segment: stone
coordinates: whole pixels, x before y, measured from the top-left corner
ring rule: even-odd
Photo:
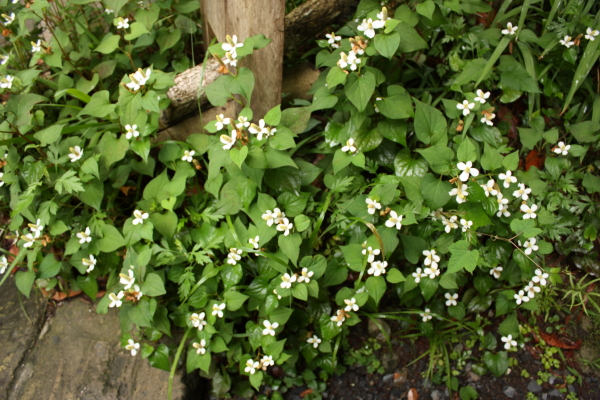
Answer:
[[[468,373],[467,371],[468,380],[472,382],[476,382],[480,380],[481,378],[479,375],[471,371],[469,371]]]
[[[391,382],[394,378],[394,374],[388,374],[383,376],[382,381],[384,383]]]
[[[573,385],[568,385],[568,389],[570,393],[572,393],[576,394],[577,392],[577,390],[575,386]]]
[[[563,396],[561,392],[558,389],[554,388],[548,392],[548,398],[549,400],[556,399],[561,399]]]
[[[542,392],[542,387],[538,384],[536,380],[531,380],[528,385],[527,387],[528,391],[533,393],[537,394]]]
[[[436,389],[431,392],[431,399],[434,400],[441,400],[443,396],[442,392]]]
[[[391,333],[391,328],[390,328],[388,323],[382,319],[378,319],[374,320],[373,319],[369,319],[368,324],[368,330],[369,334],[371,337],[375,337],[382,334],[381,333],[382,329],[386,334],[389,337]],[[382,340],[383,338],[383,334],[382,336]]]
[[[510,398],[514,398],[516,394],[516,389],[510,386],[504,386],[503,389],[503,394]]]
[[[385,372],[389,372],[393,371],[397,368],[400,361],[400,360],[397,354],[391,351],[384,351],[381,355],[380,359],[381,365],[384,368]]]
[[[408,370],[405,368],[398,372],[393,374],[393,383],[394,387],[399,388],[403,386],[407,380],[408,374]]]

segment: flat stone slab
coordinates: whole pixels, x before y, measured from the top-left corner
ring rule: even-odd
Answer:
[[[9,394],[1,399],[14,400],[73,400],[77,399],[90,400],[131,400],[135,399],[154,400],[163,400],[167,398],[168,372],[151,367],[147,360],[141,358],[139,354],[134,357],[120,346],[120,326],[117,313],[114,309],[104,315],[97,314],[93,305],[86,304],[80,299],[74,299],[57,308],[56,314],[42,330],[30,351],[20,363],[9,387],[3,390]],[[183,399],[185,390],[180,373],[174,379],[173,399]],[[25,330],[22,326],[14,334],[18,336]]]

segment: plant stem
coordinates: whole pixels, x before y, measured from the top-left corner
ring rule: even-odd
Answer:
[[[188,327],[185,332],[174,358],[168,380],[167,399],[170,400],[172,399],[173,380],[179,359],[183,350],[184,345],[191,330],[192,329]]]

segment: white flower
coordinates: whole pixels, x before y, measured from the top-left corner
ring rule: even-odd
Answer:
[[[205,312],[201,312],[203,313],[192,313],[190,317],[189,318],[191,321],[193,326],[198,328],[199,331],[203,330],[203,327],[207,325],[207,323],[205,320]]]
[[[391,228],[395,226],[397,230],[400,230],[402,226],[401,222],[403,217],[402,215],[398,215],[395,211],[391,210],[389,214],[389,219],[385,222],[385,226]]]
[[[342,147],[341,151],[344,152],[356,153],[357,149],[355,145],[354,139],[350,138],[346,143],[346,145]]]
[[[445,298],[447,299],[445,303],[447,307],[454,306],[458,305],[457,304],[458,294],[456,293],[452,294],[448,293],[445,293]]]
[[[528,200],[529,196],[532,190],[530,188],[526,188],[526,186],[522,183],[518,183],[519,189],[514,191],[513,194],[514,197],[519,198],[519,197],[523,200]]]
[[[42,47],[41,42],[41,40],[37,40],[37,42],[35,42],[31,41],[32,48],[31,50],[33,53],[41,51]]]
[[[9,89],[13,88],[12,87],[12,83],[14,79],[14,77],[10,75],[7,75],[7,76],[0,79],[0,88]]]
[[[586,33],[585,38],[591,41],[594,41],[596,36],[598,36],[600,33],[598,30],[595,30],[590,27],[589,26],[586,30]]]
[[[514,299],[516,300],[517,305],[519,305],[523,302],[527,302],[530,300],[529,297],[526,296],[524,291],[522,290],[521,290],[518,292],[519,293],[514,295]]]
[[[336,36],[335,33],[332,32],[331,34],[327,34],[324,36],[328,39],[328,43],[331,44],[335,44],[335,42],[340,41],[342,40],[341,36]]]
[[[546,286],[547,282],[546,279],[548,279],[549,275],[541,270],[536,268],[535,275],[532,279],[532,282],[537,283],[538,283],[542,286]]]
[[[28,224],[28,226],[33,234],[34,236],[34,238],[38,238],[41,234],[41,232],[45,226],[41,225],[41,220],[39,219],[38,218],[35,224]]]
[[[131,355],[134,356],[137,354],[137,350],[140,348],[140,344],[135,342],[133,339],[129,339],[128,342],[129,343],[125,346],[126,350],[127,350],[131,351]]]
[[[128,270],[128,275],[126,275],[122,273],[119,274],[120,280],[119,282],[124,285],[124,289],[127,290],[131,288],[135,282],[134,271],[131,269]]]
[[[79,160],[83,155],[83,151],[79,146],[69,147],[70,154],[68,155],[71,160],[71,162],[75,162]]]
[[[419,283],[421,279],[421,278],[427,276],[424,274],[422,274],[422,270],[421,268],[417,268],[415,273],[414,271],[412,274],[416,283]]]
[[[85,271],[88,273],[89,273],[95,268],[97,261],[93,255],[89,255],[89,259],[83,258],[82,259],[82,263],[83,265],[88,267],[89,268]]]
[[[113,14],[114,12],[114,10],[110,8],[105,8],[105,13],[108,14]]]
[[[0,257],[0,274],[4,274],[8,266],[8,262],[6,257],[5,256],[1,256],[3,257]]]
[[[456,202],[460,204],[466,201],[466,197],[469,195],[468,191],[468,187],[466,184],[462,184],[457,187],[452,189],[449,193],[450,196],[456,196]]]
[[[236,59],[237,55],[238,54],[234,53],[226,52],[224,57],[222,59],[223,63],[227,65],[228,64],[236,68],[238,60]]]
[[[375,213],[377,209],[381,209],[381,204],[375,200],[371,199],[372,198],[368,198],[365,200],[367,204],[368,213],[372,215],[375,214]]]
[[[91,242],[92,238],[91,237],[91,231],[89,227],[86,227],[85,231],[77,233],[76,236],[80,239],[79,242],[81,244],[87,243]]]
[[[268,366],[273,366],[274,364],[273,356],[270,356],[264,355],[260,361],[261,367],[264,370],[266,370]]]
[[[227,118],[222,114],[216,116],[216,121],[215,125],[217,129],[217,130],[221,130],[225,127],[223,126],[230,124],[231,120],[230,118]]]
[[[536,204],[532,204],[530,208],[527,204],[522,204],[520,208],[523,213],[524,211],[523,219],[535,219],[537,215],[536,214],[535,212],[538,208]]]
[[[345,310],[346,312],[355,311],[355,312],[359,310],[359,306],[356,303],[356,299],[354,298],[350,298],[352,299],[345,299],[344,302],[346,305]]]
[[[291,229],[293,229],[293,224],[286,218],[282,218],[279,222],[276,228],[278,230],[276,231],[284,232],[284,236],[288,236]]]
[[[239,129],[246,127],[246,128],[250,126],[250,123],[246,117],[242,116],[238,116],[238,123],[235,124],[235,126]]]
[[[334,322],[336,322],[338,327],[342,325],[345,320],[345,314],[344,310],[340,309],[338,311],[337,309],[336,315],[331,317],[330,320]]]
[[[238,131],[233,129],[230,135],[230,136],[224,134],[220,136],[220,142],[224,144],[223,149],[224,150],[230,150],[234,145],[236,143]]]
[[[147,68],[145,72],[140,68],[132,74],[129,74],[130,82],[126,84],[126,87],[134,91],[138,91],[141,87],[145,85],[149,78],[151,74],[151,69]]]
[[[518,179],[514,176],[512,176],[512,171],[507,170],[506,173],[500,173],[499,175],[499,179],[504,181],[503,186],[508,189],[511,183],[516,183]]]
[[[535,296],[535,294],[540,292],[541,290],[541,288],[537,286],[534,285],[536,284],[532,281],[528,283],[528,284],[524,289],[527,295],[530,299],[533,299]]]
[[[370,38],[374,38],[375,34],[375,30],[373,29],[379,29],[383,27],[385,23],[385,21],[380,21],[382,20],[373,21],[370,17],[367,21],[367,19],[363,19],[362,23],[357,27],[358,30],[364,32],[366,37]]]
[[[11,57],[7,54],[5,55],[0,55],[0,65],[5,65],[8,61],[10,58]]]
[[[470,114],[470,110],[474,108],[475,104],[476,103],[469,103],[469,101],[468,100],[464,100],[463,102],[456,105],[457,109],[462,110],[463,116],[468,116],[466,115]]]
[[[318,348],[319,344],[323,341],[318,337],[319,336],[313,335],[313,337],[307,339],[307,343],[312,344],[314,348]]]
[[[262,214],[261,218],[266,221],[266,222],[268,226],[272,226],[276,217],[270,210],[266,210],[264,214]]]
[[[23,245],[24,248],[28,248],[32,246],[35,242],[35,238],[34,237],[31,233],[27,233],[29,234],[23,235],[21,236],[21,240],[22,238],[25,242]]]
[[[277,130],[272,130],[268,127],[266,125],[264,119],[260,119],[258,125],[254,124],[251,124],[249,129],[247,130],[251,133],[257,135],[257,138],[259,141],[263,139],[263,134],[265,139],[272,135],[272,131],[276,131]]]
[[[137,125],[129,125],[129,124],[125,126],[126,134],[126,139],[129,140],[133,137],[139,137],[140,134],[138,130],[137,132]]]
[[[435,277],[439,276],[441,272],[438,267],[437,263],[435,263],[430,266],[424,269],[424,274],[425,276],[429,276],[430,279],[435,279]]]
[[[223,310],[225,309],[226,305],[225,303],[220,303],[222,304],[213,304],[212,309],[212,315],[216,315],[219,318],[223,318]]]
[[[276,288],[275,290],[274,288],[273,293],[277,296],[278,300],[281,300],[282,296],[278,294]]]
[[[460,226],[457,223],[458,218],[457,216],[453,216],[449,219],[443,218],[442,222],[445,227],[445,231],[446,233],[450,233],[452,229],[456,229]]]
[[[282,283],[280,285],[281,288],[286,289],[290,289],[292,285],[292,283],[296,282],[297,278],[297,274],[296,276],[295,274],[291,276],[287,273],[286,273],[280,278],[282,279]]]
[[[9,25],[15,20],[15,14],[14,12],[9,15],[5,14],[1,14],[3,15],[1,16],[5,18],[5,20],[4,24],[8,26]]]
[[[229,52],[233,55],[233,57],[237,58],[237,48],[243,47],[243,43],[238,43],[237,40],[237,35],[230,36],[228,34],[226,37],[227,43],[222,43],[221,47],[224,51]]]
[[[465,232],[472,227],[473,223],[473,221],[469,221],[465,219],[461,219],[460,221],[461,227],[462,232]]]
[[[193,156],[195,155],[195,151],[193,150],[190,151],[186,150],[184,152],[184,156],[182,157],[182,161],[192,162],[193,160]]]
[[[564,38],[559,41],[561,45],[563,45],[568,48],[569,48],[576,43],[573,41],[571,36],[565,35]]]
[[[518,28],[518,26],[513,26],[511,22],[508,22],[507,25],[507,29],[502,30],[501,33],[505,35],[515,35],[516,32]]]
[[[256,238],[251,238],[248,240],[249,244],[251,244],[252,245],[254,249],[259,249],[259,243],[260,239],[259,236],[254,237]]]
[[[497,200],[498,206],[499,208],[497,213],[497,217],[501,217],[503,215],[508,218],[511,214],[508,210],[508,199],[504,198],[502,193],[501,192],[497,194]]]
[[[263,321],[263,326],[264,324],[265,328],[262,332],[263,335],[269,335],[274,336],[275,334],[275,329],[277,329],[279,325],[276,321],[272,325],[268,320],[264,320],[266,321]]]
[[[499,279],[503,270],[503,267],[499,266],[496,266],[490,270],[490,276],[491,274],[494,278]]]
[[[111,292],[108,296],[111,301],[109,305],[110,308],[117,307],[121,307],[122,303],[124,303],[120,300],[122,299],[124,295],[124,291],[120,291],[118,294],[112,293]]]
[[[230,251],[227,257],[227,263],[231,265],[236,265],[239,260],[241,259],[242,249],[230,248]]]
[[[372,263],[374,261],[375,257],[375,256],[380,254],[380,249],[374,249],[370,246],[367,248],[362,250],[362,254],[365,255],[369,254],[368,255],[367,260],[368,263]]]
[[[247,373],[252,374],[250,375],[255,374],[256,370],[260,368],[260,363],[257,361],[253,361],[252,359],[248,359],[246,363],[246,366],[244,370]]]
[[[3,177],[4,173],[0,173],[0,187],[4,185]]]
[[[206,347],[206,341],[207,340],[203,339],[199,342],[201,343],[194,342],[192,345],[195,349],[196,347],[196,353],[204,355],[206,352],[205,345]]]
[[[299,283],[306,282],[304,283],[308,283],[310,282],[310,278],[314,275],[314,272],[312,271],[308,271],[308,268],[304,267],[302,270],[301,274],[298,278],[297,280]]]
[[[120,17],[116,19],[117,21],[117,26],[116,24],[117,29],[128,29],[129,27],[129,19],[127,18],[124,19]]]
[[[540,248],[536,245],[537,240],[534,238],[530,238],[524,243],[523,247],[525,248],[524,253],[527,255],[529,255],[533,252],[531,251],[536,251]]]
[[[468,181],[469,177],[471,176],[475,177],[479,175],[479,173],[478,169],[474,168],[472,168],[472,163],[473,162],[469,161],[465,163],[464,162],[460,162],[457,164],[457,168],[462,171],[463,171],[460,176],[460,180],[464,182]]]
[[[494,124],[492,120],[496,117],[495,113],[492,113],[486,112],[479,122],[484,123],[490,126],[493,126]]]
[[[367,271],[369,275],[378,276],[385,273],[388,264],[387,261],[375,261],[370,264],[370,268]]]
[[[349,66],[352,71],[356,71],[358,67],[358,63],[359,65],[361,63],[361,59],[357,58],[357,54],[353,51],[349,51],[348,55],[347,55],[343,52],[340,53],[340,59],[337,63],[338,67],[342,68],[343,69]]]
[[[436,250],[434,249],[430,249],[432,250],[425,250],[421,253],[427,258],[425,258],[424,263],[425,266],[432,266],[437,268],[437,263],[440,262],[440,257],[436,255]]]
[[[490,92],[483,92],[483,90],[479,89],[476,91],[477,97],[473,100],[478,101],[482,104],[486,104],[485,103],[490,96]]]
[[[147,219],[149,216],[150,215],[142,210],[134,210],[133,216],[135,217],[133,221],[132,222],[133,225],[143,224],[145,219]]]
[[[376,15],[379,20],[383,23],[381,26],[382,27],[383,27],[385,23],[388,19],[392,19],[389,17],[388,16],[388,11],[386,7],[382,7],[382,11]]]
[[[423,322],[426,322],[432,319],[432,317],[430,314],[431,310],[428,308],[427,307],[423,313],[419,313],[420,317],[421,317]]]
[[[571,147],[571,145],[565,145],[565,143],[561,141],[560,141],[554,149],[554,153],[558,154],[562,154],[564,156],[568,155],[568,152]]]
[[[493,180],[487,180],[489,181],[485,184],[487,185],[479,185],[483,188],[487,198],[488,197],[491,195],[496,196],[498,193],[496,189],[495,188],[495,181]]]
[[[505,343],[503,347],[507,350],[509,350],[513,347],[515,347],[519,344],[514,340],[513,341],[512,335],[509,334],[509,335],[505,337],[503,336],[501,339],[501,341]]]
[[[142,298],[143,294],[141,291],[140,287],[136,284],[135,284],[132,290],[131,288],[129,291],[137,300],[138,301]]]

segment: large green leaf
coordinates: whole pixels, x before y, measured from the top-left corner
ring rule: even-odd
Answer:
[[[366,72],[364,75],[359,77],[357,74],[353,73],[348,76],[345,88],[345,92],[348,98],[360,112],[365,110],[372,96],[376,86],[376,82],[375,75],[370,72]]]
[[[420,141],[428,145],[440,144],[445,145],[447,142],[447,122],[443,115],[439,110],[416,99],[414,99],[416,107],[414,126],[416,135]]]

